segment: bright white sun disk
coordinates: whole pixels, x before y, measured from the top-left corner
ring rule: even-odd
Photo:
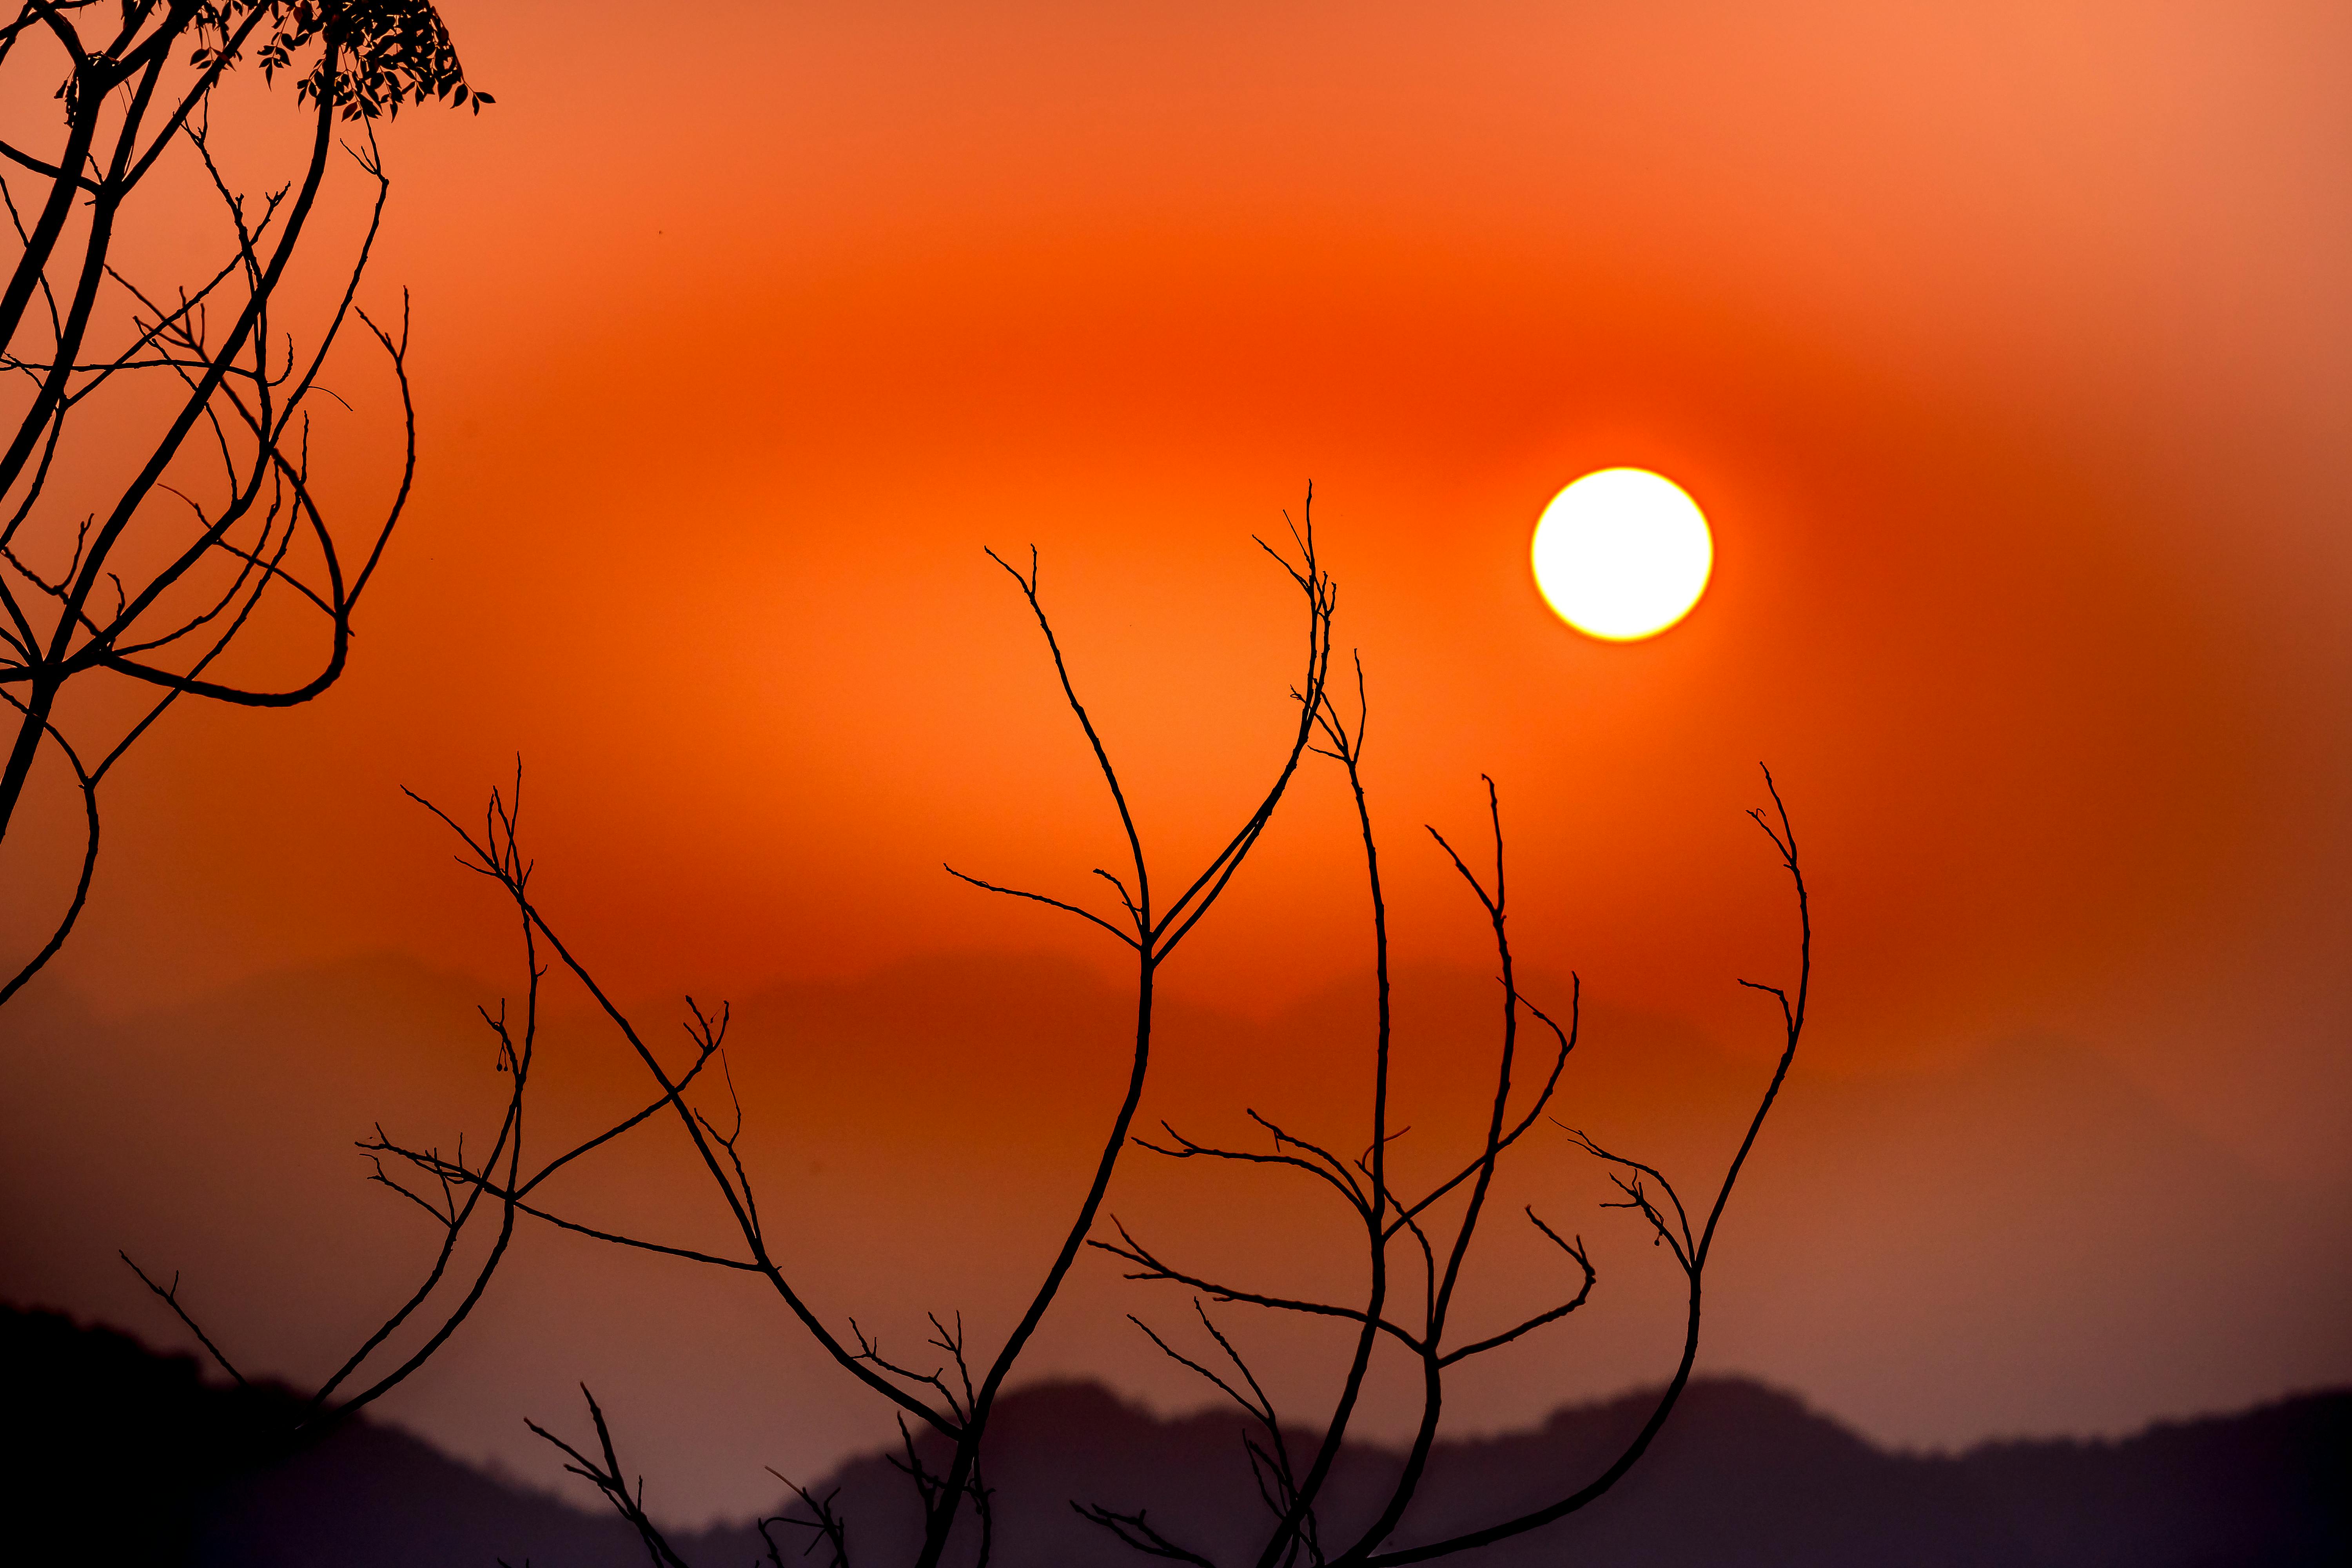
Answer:
[[[1619,467],[1589,474],[1570,484],[1547,507],[1537,526],[1530,552],[1537,584],[1552,609],[1576,629],[1606,641],[1630,641],[1654,636],[1684,618],[1703,594],[1712,569],[1712,540],[1704,516],[1690,497],[1675,484],[1648,470]]]

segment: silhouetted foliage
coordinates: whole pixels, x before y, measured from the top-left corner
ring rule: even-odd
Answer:
[[[333,105],[346,119],[396,115],[403,103],[441,100],[478,109],[494,100],[470,89],[445,23],[428,0],[230,0],[229,5],[195,6],[197,45],[189,63],[204,68],[217,61],[233,64],[261,22],[268,36],[254,48],[267,79],[287,68],[315,42],[333,43],[298,84],[298,96],[309,101]]]
[[[183,695],[260,708],[308,701],[335,683],[347,660],[353,616],[408,498],[415,458],[404,300],[398,323],[381,323],[356,304],[389,190],[372,125],[406,103],[488,101],[469,87],[442,18],[425,0],[24,0],[0,32],[0,89],[24,103],[51,97],[61,110],[53,146],[0,145],[0,192],[18,248],[1,297],[0,511],[0,693],[17,718],[0,771],[0,840],[14,825],[42,748],[57,753],[79,794],[85,848],[79,878],[48,939],[0,984],[3,1003],[58,951],[82,910],[99,851],[100,785],[125,752]],[[330,354],[354,317],[384,356],[401,402],[403,464],[391,498],[357,528],[335,521],[311,466],[310,416]],[[214,153],[209,108],[225,74],[249,56],[267,78],[293,72],[310,122],[299,173],[256,199],[240,193]],[[209,273],[166,282],[134,278],[118,259],[130,196],[158,180],[182,183],[216,205],[220,261]],[[362,237],[331,266],[324,313],[302,346],[287,329],[292,262],[311,251],[320,199],[342,153],[373,193]],[[267,599],[318,617],[325,643],[308,672],[274,681],[215,670]],[[103,674],[149,695],[121,712],[68,711],[62,699]],[[337,121],[356,121],[361,139],[340,145]]]

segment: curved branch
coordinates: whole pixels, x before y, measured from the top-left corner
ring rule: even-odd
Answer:
[[[1559,1237],[1528,1205],[1525,1211],[1532,1223],[1580,1266],[1583,1275],[1582,1284],[1575,1296],[1564,1303],[1529,1318],[1506,1331],[1444,1353],[1439,1359],[1440,1367],[1504,1346],[1535,1329],[1559,1320],[1576,1310],[1587,1301],[1598,1278],[1580,1240],[1571,1244]]]
[[[1137,902],[1145,914],[1145,924],[1148,930],[1150,901],[1149,875],[1139,831],[1106,747],[1076,690],[1067,665],[1038,595],[1039,568],[1037,549],[1033,544],[1030,572],[1026,577],[990,548],[983,551],[1018,584],[1045,639],[1066,704],[1080,723],[1114,803],[1129,847],[1137,879]]]
[[[1337,1175],[1320,1164],[1294,1155],[1233,1151],[1199,1144],[1180,1132],[1164,1120],[1160,1124],[1178,1146],[1172,1148],[1150,1142],[1139,1135],[1132,1141],[1139,1146],[1169,1158],[1186,1159],[1197,1157],[1261,1164],[1282,1165],[1299,1169],[1333,1186],[1360,1213],[1364,1213],[1367,1201],[1343,1172]]]
[[[44,945],[0,988],[0,1006],[15,995],[59,952],[87,903],[100,847],[100,821],[98,800],[99,779],[84,767],[77,752],[45,714],[38,719],[41,730],[61,751],[72,770],[82,798],[85,816],[85,847],[74,890],[67,909]],[[0,688],[0,698],[30,720],[33,710],[13,694]]]
[[[1605,1494],[1642,1458],[1673,1411],[1688,1383],[1699,1343],[1704,1261],[1730,1193],[1789,1070],[1801,1037],[1811,973],[1811,925],[1807,893],[1788,816],[1768,769],[1765,776],[1780,820],[1779,832],[1757,812],[1751,813],[1780,851],[1796,893],[1800,921],[1800,969],[1795,1003],[1784,1002],[1785,1044],[1769,1087],[1719,1189],[1689,1267],[1685,1343],[1675,1373],[1641,1428],[1607,1468],[1588,1483],[1550,1504],[1483,1528],[1409,1547],[1384,1552],[1372,1551],[1369,1540],[1333,1563],[1336,1568],[1383,1568],[1455,1554],[1531,1531],[1567,1516]]]
[[[995,885],[957,870],[952,865],[942,862],[943,868],[950,876],[982,889],[1005,896],[1036,901],[1077,916],[1103,929],[1132,949],[1139,946],[1138,940],[1100,917],[1080,907],[1038,893]]]

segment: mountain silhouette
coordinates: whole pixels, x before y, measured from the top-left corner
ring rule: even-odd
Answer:
[[[2161,1425],[2118,1442],[1999,1442],[1951,1456],[1892,1453],[1876,1447],[1786,1394],[1744,1379],[1696,1382],[1651,1453],[1616,1489],[1575,1517],[1463,1560],[1493,1566],[1574,1562],[1585,1568],[2336,1568],[2352,1559],[2352,1390],[2303,1395],[2231,1416]],[[293,1449],[279,1437],[299,1401],[283,1387],[227,1389],[205,1383],[189,1358],[152,1354],[126,1335],[43,1312],[0,1307],[0,1360],[9,1407],[0,1479],[15,1517],[57,1530],[62,1561],[253,1568],[488,1568],[499,1560],[541,1568],[622,1568],[645,1562],[644,1550],[620,1521],[457,1461],[398,1429],[358,1418],[320,1442]],[[992,1489],[995,1562],[1004,1568],[1108,1568],[1144,1561],[1076,1515],[1072,1500],[1149,1511],[1155,1525],[1215,1561],[1247,1560],[1265,1520],[1245,1469],[1239,1421],[1220,1411],[1161,1418],[1092,1383],[1056,1383],[1013,1391],[997,1406],[985,1480]],[[1599,1468],[1647,1410],[1647,1394],[1563,1408],[1535,1430],[1442,1445],[1400,1540],[1429,1539],[1538,1503]],[[848,1518],[853,1563],[876,1568],[908,1558],[917,1526],[908,1481],[884,1455],[855,1459],[814,1487]],[[1329,1489],[1323,1535],[1336,1545],[1364,1518],[1399,1459],[1392,1451],[1350,1447]],[[679,1533],[672,1539],[697,1568],[738,1568],[765,1555],[755,1531],[744,1525]],[[779,1529],[790,1561],[796,1532]]]
[[[2352,1299],[2352,1188],[2333,1175],[2291,1180],[2208,1138],[2133,1082],[2108,1052],[2041,1037],[1896,1072],[1801,1062],[1739,1188],[1711,1268],[1706,1360],[1797,1390],[1882,1444],[1954,1448],[1993,1435],[2124,1434],[2181,1413],[2237,1409],[2282,1390],[2352,1385],[2341,1302]],[[444,1146],[493,1117],[505,1091],[473,1008],[510,988],[383,957],[288,970],[155,1011],[101,1015],[56,985],[17,997],[0,1028],[0,1291],[195,1348],[116,1257],[187,1274],[187,1300],[238,1363],[299,1383],[325,1376],[421,1276],[437,1236],[352,1150],[381,1121],[403,1141]],[[1046,959],[934,955],[858,978],[782,985],[738,1005],[729,1050],[746,1109],[745,1158],[794,1243],[803,1293],[904,1340],[933,1308],[1008,1329],[1028,1304],[1021,1281],[1058,1243],[1123,1084],[1066,1069],[1060,1045],[1120,1035],[1130,1001],[1103,978]],[[772,1302],[708,1289],[708,1276],[528,1226],[465,1333],[463,1374],[436,1369],[403,1390],[403,1420],[532,1476],[544,1457],[518,1417],[560,1420],[583,1377],[611,1399],[678,1518],[742,1518],[769,1500],[768,1462],[804,1480],[889,1429],[865,1394],[795,1331],[773,1333]],[[1552,1279],[1558,1255],[1516,1215],[1520,1201],[1589,1234],[1603,1279],[1573,1326],[1525,1342],[1512,1373],[1479,1386],[1468,1428],[1516,1430],[1665,1370],[1654,1334],[1679,1286],[1632,1215],[1585,1216],[1613,1192],[1555,1127],[1529,1137],[1475,1281],[1498,1320]],[[1170,1004],[1139,1125],[1255,1147],[1246,1105],[1318,1142],[1347,1141],[1364,1022],[1362,988],[1336,984],[1271,1020]],[[1601,999],[1563,1080],[1559,1117],[1693,1184],[1727,1164],[1766,1068],[1665,1019],[1612,1013]],[[1326,1283],[1355,1265],[1316,1193],[1129,1152],[1112,1194],[1117,1213],[1202,1272]],[[558,1211],[622,1232],[717,1247],[702,1173],[673,1129],[647,1128],[565,1174]],[[1121,1315],[1185,1310],[1090,1254],[1023,1366],[1031,1381],[1120,1367],[1122,1385],[1168,1409],[1201,1396],[1189,1373],[1147,1363]],[[596,1126],[639,1094],[634,1057],[589,1021],[551,1013],[533,1136]],[[1490,979],[1479,971],[1399,967],[1400,1072],[1480,1051]],[[1476,1107],[1419,1094],[1397,1159],[1432,1161],[1477,1137]],[[1268,1366],[1322,1354],[1319,1325],[1257,1324]],[[1367,1430],[1409,1430],[1403,1401],[1374,1389]]]

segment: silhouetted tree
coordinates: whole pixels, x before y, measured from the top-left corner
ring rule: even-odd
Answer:
[[[0,95],[23,106],[52,99],[59,115],[47,142],[26,148],[0,140],[0,191],[18,247],[0,302],[0,694],[16,716],[0,765],[0,839],[13,827],[44,745],[60,759],[79,795],[85,847],[77,881],[49,937],[0,982],[2,1003],[57,952],[82,910],[98,856],[100,785],[127,750],[183,695],[255,708],[297,705],[326,690],[345,668],[354,614],[408,498],[416,448],[405,363],[407,319],[387,327],[355,305],[388,193],[373,123],[406,104],[488,102],[470,88],[440,15],[424,0],[23,0],[0,31]],[[310,414],[328,359],[354,315],[386,359],[402,406],[403,464],[391,498],[356,527],[332,519],[310,460]],[[255,199],[239,193],[214,153],[209,109],[226,71],[250,58],[267,79],[290,74],[309,121],[306,152],[293,176]],[[209,273],[159,284],[121,264],[132,195],[179,181],[217,205],[220,261]],[[297,254],[310,255],[321,194],[343,153],[373,192],[363,233],[314,287],[328,302],[299,345],[286,321]],[[318,619],[321,646],[308,667],[274,681],[215,670],[267,599]],[[131,702],[64,704],[105,675]]]
[[[503,1105],[487,1152],[469,1164],[460,1138],[456,1153],[445,1162],[436,1147],[416,1152],[395,1149],[379,1123],[374,1137],[358,1145],[372,1164],[371,1182],[384,1186],[428,1215],[439,1237],[416,1286],[361,1342],[311,1394],[290,1408],[282,1430],[262,1433],[262,1441],[287,1448],[314,1439],[397,1386],[445,1345],[482,1299],[511,1244],[526,1188],[610,1140],[611,1132],[570,1148],[524,1179],[526,1097],[538,1053],[541,986],[547,973],[539,925],[526,917],[520,927],[525,981],[520,1016],[510,1018],[507,1004],[479,1012],[496,1043],[493,1070],[508,1080]],[[478,836],[466,835],[474,865],[526,900],[530,868],[519,846],[520,777],[510,793],[493,795]],[[167,1285],[156,1281],[126,1251],[121,1259],[180,1320],[241,1389],[249,1382],[179,1299],[180,1274]],[[490,1234],[478,1263],[459,1265],[462,1246],[487,1229]],[[662,1108],[658,1101],[614,1131],[623,1131]],[[475,1180],[452,1180],[450,1170],[474,1171]],[[415,1184],[412,1166],[423,1166],[429,1177]]]
[[[1790,1068],[1803,1026],[1810,979],[1810,912],[1793,830],[1767,771],[1778,826],[1759,810],[1750,814],[1772,842],[1793,883],[1801,933],[1796,989],[1740,981],[1778,1000],[1784,1038],[1779,1063],[1698,1230],[1668,1179],[1650,1164],[1604,1149],[1579,1131],[1569,1136],[1609,1168],[1622,1206],[1638,1212],[1685,1276],[1686,1316],[1682,1357],[1648,1418],[1614,1460],[1592,1476],[1566,1478],[1555,1501],[1465,1531],[1410,1545],[1389,1545],[1415,1496],[1440,1429],[1448,1371],[1567,1318],[1589,1300],[1598,1276],[1580,1237],[1568,1241],[1528,1205],[1525,1216],[1572,1267],[1567,1292],[1549,1308],[1489,1331],[1459,1332],[1454,1318],[1458,1291],[1500,1161],[1548,1110],[1577,1038],[1581,984],[1572,979],[1565,1028],[1519,991],[1507,921],[1507,889],[1500,804],[1492,778],[1486,780],[1495,857],[1490,886],[1433,826],[1428,831],[1475,898],[1493,931],[1500,994],[1499,1036],[1490,1114],[1482,1145],[1446,1176],[1409,1199],[1393,1190],[1390,1164],[1391,999],[1387,916],[1372,819],[1360,770],[1368,712],[1358,663],[1358,711],[1350,726],[1327,697],[1316,714],[1322,753],[1344,766],[1356,811],[1369,883],[1377,1010],[1371,1054],[1371,1110],[1363,1154],[1348,1160],[1250,1110],[1271,1146],[1249,1151],[1207,1146],[1162,1123],[1166,1143],[1138,1142],[1164,1157],[1235,1162],[1299,1172],[1331,1189],[1362,1233],[1367,1277],[1360,1304],[1275,1295],[1188,1271],[1164,1258],[1113,1219],[1117,1238],[1089,1243],[1133,1267],[1129,1279],[1180,1283],[1216,1301],[1354,1324],[1354,1347],[1341,1387],[1309,1454],[1295,1454],[1276,1406],[1241,1353],[1195,1296],[1192,1306],[1228,1372],[1181,1352],[1139,1318],[1134,1321],[1162,1352],[1205,1379],[1245,1412],[1259,1431],[1244,1441],[1251,1472],[1272,1521],[1255,1568],[1288,1568],[1301,1561],[1334,1568],[1379,1568],[1451,1555],[1551,1523],[1597,1500],[1629,1470],[1661,1428],[1687,1384],[1700,1341],[1703,1273],[1727,1200]],[[1418,1376],[1420,1412],[1404,1459],[1375,1517],[1341,1544],[1325,1541],[1316,1507],[1340,1452],[1376,1350],[1384,1341],[1402,1352]],[[1072,1501],[1080,1513],[1144,1555],[1215,1568],[1214,1561],[1149,1521],[1148,1511]],[[1516,1084],[1523,1013],[1550,1037],[1532,1090]],[[1417,1300],[1396,1305],[1394,1250],[1419,1277]]]
[[[784,1309],[838,1365],[896,1409],[905,1470],[919,1500],[925,1528],[918,1568],[936,1568],[968,1503],[980,1522],[982,1560],[989,1553],[989,1495],[981,1463],[991,1409],[1091,1233],[1145,1089],[1150,1059],[1159,973],[1223,893],[1260,838],[1311,743],[1330,663],[1335,588],[1318,563],[1310,519],[1295,532],[1296,562],[1271,551],[1298,593],[1303,612],[1299,714],[1263,795],[1222,847],[1171,899],[1156,892],[1153,867],[1116,766],[1078,692],[1040,595],[1035,552],[1024,571],[989,552],[1018,586],[1044,637],[1064,700],[1085,736],[1121,826],[1128,852],[1126,871],[1094,870],[1114,891],[1119,910],[1109,918],[1045,893],[1004,887],[949,868],[950,874],[982,890],[1049,906],[1089,922],[1129,949],[1135,963],[1134,1023],[1127,1089],[1110,1117],[1091,1180],[1058,1247],[1006,1339],[984,1358],[971,1353],[961,1317],[931,1314],[932,1345],[946,1360],[929,1371],[891,1360],[853,1319],[839,1330],[816,1314],[770,1240],[739,1144],[744,1118],[722,1056],[729,1013],[688,1003],[691,1053],[680,1067],[666,1063],[528,894],[527,864],[512,852],[512,819],[493,800],[491,834],[482,838],[458,827],[467,865],[498,881],[545,948],[591,994],[659,1090],[652,1104],[519,1182],[514,1172],[376,1140],[362,1146],[373,1157],[404,1160],[432,1182],[493,1195],[500,1205],[606,1242],[760,1277]],[[530,1200],[541,1184],[578,1155],[636,1126],[667,1106],[740,1238],[740,1256],[720,1256],[614,1232],[560,1216]],[[533,1425],[569,1458],[568,1468],[593,1483],[644,1538],[656,1563],[678,1562],[622,1470],[604,1414],[583,1387],[597,1440],[592,1454]],[[795,1488],[807,1516],[762,1521],[762,1526],[800,1525],[845,1560],[845,1527],[824,1500]],[[690,1102],[687,1092],[717,1058],[727,1107],[715,1115]],[[939,1434],[950,1446],[945,1466],[935,1466],[915,1438],[919,1426]]]
[[[1431,835],[1480,903],[1497,954],[1499,1046],[1485,1137],[1441,1179],[1411,1198],[1398,1193],[1390,1163],[1391,991],[1387,908],[1361,762],[1367,724],[1360,660],[1354,722],[1345,722],[1328,691],[1336,588],[1319,564],[1310,523],[1293,533],[1297,560],[1275,552],[1305,609],[1297,717],[1262,797],[1213,858],[1163,902],[1121,779],[1078,690],[1041,597],[1035,552],[1024,570],[993,556],[1018,586],[1044,637],[1064,700],[1086,737],[1127,842],[1125,870],[1097,869],[1118,902],[1108,916],[1071,900],[949,872],[977,889],[1044,905],[1084,921],[1127,947],[1136,965],[1129,1071],[1085,1194],[1013,1331],[986,1354],[971,1346],[960,1314],[929,1314],[935,1365],[891,1360],[853,1318],[837,1327],[816,1312],[769,1232],[740,1144],[746,1118],[725,1058],[730,1010],[687,1000],[685,1054],[658,1050],[535,899],[518,835],[520,790],[494,792],[478,829],[425,803],[460,839],[460,862],[494,883],[519,918],[529,981],[520,1025],[485,1011],[511,1084],[503,1118],[484,1157],[396,1142],[382,1131],[360,1144],[380,1181],[432,1215],[442,1237],[424,1280],[312,1400],[303,1422],[317,1428],[364,1405],[410,1373],[453,1334],[487,1289],[522,1216],[607,1244],[760,1279],[799,1329],[896,1414],[901,1441],[894,1461],[912,1487],[923,1523],[915,1568],[939,1568],[953,1550],[987,1563],[994,1538],[984,1443],[992,1406],[1083,1248],[1093,1246],[1133,1267],[1131,1279],[1183,1284],[1206,1298],[1353,1325],[1349,1367],[1318,1436],[1300,1448],[1241,1353],[1196,1298],[1201,1322],[1231,1372],[1220,1371],[1137,1321],[1160,1349],[1227,1394],[1256,1425],[1244,1448],[1271,1521],[1257,1566],[1394,1564],[1459,1553],[1560,1519],[1607,1491],[1638,1460],[1681,1396],[1698,1349],[1704,1269],[1729,1196],[1790,1068],[1803,1026],[1810,979],[1810,915],[1793,834],[1768,773],[1777,818],[1752,813],[1780,853],[1796,892],[1801,935],[1795,988],[1740,982],[1777,999],[1785,1038],[1778,1068],[1701,1222],[1655,1167],[1570,1135],[1610,1170],[1621,1207],[1636,1212],[1685,1275],[1687,1311],[1680,1365],[1641,1430],[1598,1475],[1565,1479],[1554,1502],[1442,1540],[1392,1546],[1439,1435],[1447,1372],[1566,1319],[1590,1300],[1598,1274],[1580,1239],[1569,1240],[1528,1206],[1526,1217],[1572,1267],[1560,1300],[1513,1323],[1465,1334],[1456,1326],[1457,1292],[1502,1163],[1549,1110],[1577,1037],[1581,989],[1572,982],[1564,1026],[1520,991],[1507,925],[1500,798],[1487,781],[1495,868],[1483,879],[1433,827]],[[1216,903],[1260,838],[1309,750],[1338,762],[1349,783],[1368,877],[1377,1015],[1370,1058],[1372,1110],[1363,1154],[1349,1160],[1252,1110],[1271,1146],[1253,1151],[1213,1147],[1165,1126],[1165,1142],[1133,1134],[1150,1065],[1159,972]],[[1278,1296],[1183,1270],[1113,1219],[1110,1237],[1094,1234],[1117,1163],[1130,1143],[1162,1155],[1295,1170],[1331,1189],[1361,1233],[1367,1273],[1360,1303]],[[582,986],[648,1080],[648,1093],[628,1114],[550,1155],[525,1157],[525,1096],[535,1056],[541,980],[559,968]],[[620,1231],[560,1210],[549,1184],[588,1156],[653,1122],[675,1126],[740,1243],[723,1253]],[[1384,1344],[1402,1352],[1420,1375],[1421,1414],[1398,1478],[1370,1521],[1329,1542],[1318,1510],[1377,1352]],[[626,1472],[604,1411],[583,1385],[593,1440],[583,1444],[531,1424],[635,1531],[656,1565],[687,1566],[646,1508],[643,1481]],[[777,1568],[796,1529],[803,1555],[824,1546],[835,1568],[850,1564],[849,1522],[825,1496],[786,1480],[796,1504],[759,1525]],[[1074,1500],[1071,1506],[1146,1555],[1218,1568],[1148,1511]],[[461,1239],[475,1227],[492,1233],[480,1263],[453,1274]],[[1530,1019],[1546,1042],[1523,1081],[1521,1033]],[[151,1279],[149,1284],[212,1347],[176,1295]],[[418,1345],[404,1354],[385,1348],[404,1327]]]
[[[498,1040],[498,1070],[511,1076],[507,1103],[486,1155],[396,1142],[381,1128],[357,1146],[373,1163],[373,1179],[428,1213],[440,1234],[434,1257],[416,1289],[371,1333],[306,1405],[289,1440],[317,1433],[393,1388],[447,1342],[486,1292],[522,1215],[614,1245],[757,1277],[835,1362],[897,1409],[908,1476],[924,1509],[923,1565],[940,1563],[967,1503],[981,1521],[985,1559],[990,1495],[982,1472],[982,1444],[992,1406],[1091,1233],[1148,1081],[1160,972],[1222,896],[1262,836],[1310,745],[1330,661],[1335,589],[1318,563],[1310,522],[1296,531],[1297,563],[1270,551],[1297,589],[1304,613],[1300,710],[1262,796],[1219,851],[1171,898],[1162,899],[1118,772],[1073,679],[1041,600],[1034,552],[1025,573],[990,552],[1018,585],[1044,636],[1065,701],[1086,736],[1129,850],[1127,874],[1095,870],[1116,892],[1121,914],[1109,920],[1047,894],[1006,888],[948,868],[970,886],[1076,914],[1127,945],[1135,960],[1135,1018],[1128,1086],[1108,1123],[1092,1179],[1058,1248],[1006,1341],[984,1359],[969,1354],[961,1318],[930,1317],[934,1346],[953,1363],[924,1371],[890,1360],[853,1319],[839,1330],[817,1315],[769,1238],[750,1171],[739,1150],[744,1117],[724,1055],[730,1011],[687,1001],[689,1052],[669,1062],[608,994],[535,900],[519,837],[520,784],[492,794],[480,827],[469,827],[416,796],[459,837],[461,864],[495,882],[520,919],[528,985],[520,1021],[510,1026],[505,1007],[482,1014]],[[674,1121],[741,1240],[740,1256],[726,1256],[623,1234],[553,1212],[542,1188],[583,1158],[654,1120]],[[541,982],[554,966],[581,984],[652,1082],[652,1097],[630,1114],[548,1156],[526,1158],[526,1095],[537,1052]],[[533,1423],[638,1531],[656,1563],[679,1562],[624,1477],[604,1412],[583,1386],[597,1442],[588,1453]],[[845,1553],[844,1525],[824,1500],[795,1488],[807,1516],[762,1521],[762,1530],[797,1524]],[[179,1299],[178,1277],[163,1285],[124,1258],[240,1384],[245,1379]],[[945,1467],[932,1466],[915,1439],[918,1427],[943,1436],[950,1447]],[[490,1233],[478,1264],[452,1269],[467,1236]]]

